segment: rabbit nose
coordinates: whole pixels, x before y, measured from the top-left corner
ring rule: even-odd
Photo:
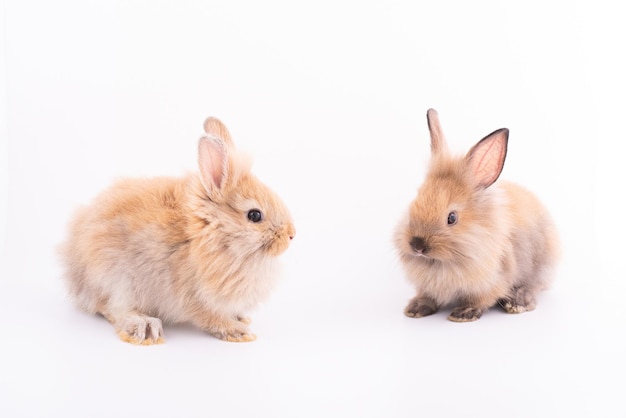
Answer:
[[[416,253],[423,254],[427,251],[427,249],[425,241],[422,237],[413,237],[409,243],[411,247]]]

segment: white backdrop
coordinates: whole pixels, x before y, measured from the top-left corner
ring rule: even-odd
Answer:
[[[286,416],[555,416],[624,417],[626,410],[623,399],[626,299],[622,211],[625,177],[621,122],[626,110],[623,13],[616,2],[591,0],[504,2],[332,1],[300,2],[4,0],[0,2],[0,296],[0,416]],[[72,211],[121,176],[181,175],[195,168],[196,141],[209,114],[225,121],[238,145],[255,156],[255,173],[281,195],[292,211],[299,233],[284,257],[285,273],[271,299],[257,310],[252,327],[259,340],[249,344],[228,344],[185,326],[165,326],[166,345],[138,348],[119,341],[106,321],[80,313],[67,300],[55,251]],[[412,292],[398,265],[391,242],[392,230],[423,178],[429,150],[425,111],[436,107],[452,148],[462,153],[489,132],[504,126],[511,130],[509,152],[502,177],[520,182],[537,192],[555,216],[564,242],[564,255],[554,287],[542,295],[536,312],[511,317],[495,309],[473,324],[446,322],[447,311],[416,321],[401,314]]]

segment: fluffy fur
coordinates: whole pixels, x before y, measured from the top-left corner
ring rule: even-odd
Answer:
[[[436,111],[429,109],[427,117],[431,138],[431,161],[427,176],[403,219],[398,223],[394,240],[402,264],[410,281],[416,286],[417,293],[404,310],[408,317],[423,317],[437,312],[440,308],[452,305],[453,309],[448,319],[459,322],[476,321],[488,308],[498,304],[508,313],[518,313],[535,309],[536,295],[550,284],[552,270],[558,258],[559,247],[556,229],[546,209],[531,192],[510,182],[497,182],[505,160],[509,130],[500,129],[482,139],[463,157],[454,157],[449,154]]]
[[[150,344],[163,342],[162,320],[173,323],[190,322],[220,339],[231,341],[250,341],[256,338],[249,330],[247,313],[268,296],[278,273],[277,257],[286,250],[295,232],[288,210],[279,198],[250,172],[250,163],[236,152],[228,130],[218,119],[208,118],[205,122],[205,133],[198,144],[200,173],[181,178],[130,179],[120,181],[98,196],[91,205],[79,210],[70,225],[69,236],[61,251],[66,268],[65,276],[71,295],[79,307],[87,312],[101,314],[113,325],[122,340],[137,344]],[[247,212],[253,209],[259,209],[263,218],[257,223],[250,221]]]

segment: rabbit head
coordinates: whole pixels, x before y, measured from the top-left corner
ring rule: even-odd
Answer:
[[[212,232],[219,234],[220,244],[225,250],[238,252],[242,256],[260,255],[277,256],[284,252],[295,235],[295,229],[289,212],[280,198],[251,173],[249,159],[236,151],[230,134],[222,122],[210,116],[204,123],[205,134],[199,139],[198,148],[200,175],[200,185],[195,190],[194,212],[200,221],[201,227],[209,226]]]
[[[418,191],[418,195],[410,205],[407,218],[399,227],[396,239],[401,256],[411,258],[420,258],[426,261],[460,263],[466,258],[480,256],[482,248],[487,247],[498,228],[497,209],[498,192],[489,188],[501,174],[506,155],[508,136],[508,129],[499,129],[488,135],[471,148],[465,156],[456,157],[449,154],[437,112],[431,108],[427,114],[431,143],[431,160],[426,179]]]

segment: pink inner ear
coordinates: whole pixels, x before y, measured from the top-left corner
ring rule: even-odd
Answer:
[[[225,179],[226,171],[226,154],[224,145],[212,139],[202,138],[199,144],[199,166],[202,178],[206,187],[212,190],[218,190],[222,188]]]
[[[499,130],[486,137],[473,147],[469,154],[472,170],[480,186],[487,188],[496,181],[502,171],[506,155],[506,150],[508,131],[504,130]]]
[[[475,174],[480,178],[484,178],[486,180],[490,180],[494,175],[494,173],[498,173],[499,169],[499,164],[497,158],[489,158],[491,153],[491,155],[501,155],[501,147],[498,147],[498,143],[492,143],[484,147],[484,152],[479,152],[474,157],[476,160],[475,170]]]

